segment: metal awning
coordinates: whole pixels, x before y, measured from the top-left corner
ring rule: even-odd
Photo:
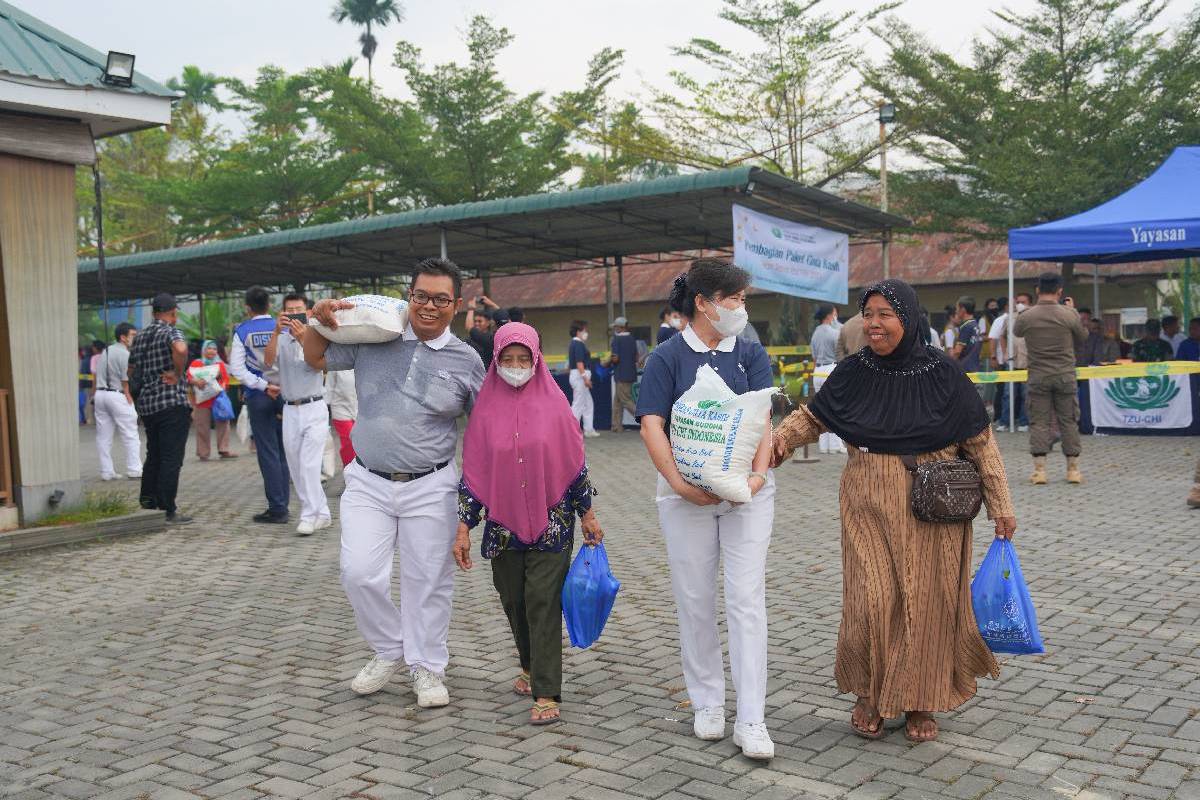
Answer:
[[[469,273],[550,269],[565,262],[599,263],[604,258],[726,247],[732,244],[731,206],[735,203],[782,218],[846,233],[854,240],[877,240],[910,221],[753,167],[741,167],[637,182],[424,209],[107,258],[106,267],[109,300],[148,297],[165,290],[181,294],[240,290],[254,284],[277,285],[356,282],[402,273],[417,260],[443,252]],[[96,258],[79,263],[79,301],[100,302]]]

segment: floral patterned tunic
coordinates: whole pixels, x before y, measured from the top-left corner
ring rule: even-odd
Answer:
[[[481,558],[493,559],[506,549],[519,551],[530,550],[557,552],[572,548],[576,514],[581,517],[591,509],[591,498],[596,493],[589,481],[586,464],[561,499],[549,512],[549,525],[541,537],[531,544],[526,544],[501,525],[490,520],[486,520],[481,546]],[[487,510],[483,503],[471,493],[463,481],[459,484],[459,520],[472,529],[488,516]]]

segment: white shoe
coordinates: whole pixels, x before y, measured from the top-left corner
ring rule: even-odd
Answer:
[[[725,709],[720,706],[697,708],[694,713],[694,732],[697,738],[707,741],[715,741],[725,738]]]
[[[127,479],[132,480],[141,480],[143,474],[139,473],[131,473],[127,475]]]
[[[112,474],[114,475],[101,476],[101,480],[106,482],[111,481],[117,480],[122,478],[122,476],[117,474]]]
[[[417,696],[418,706],[424,708],[440,707],[448,705],[449,701],[448,691],[444,685],[442,676],[436,674],[422,667],[418,667],[413,670],[414,690]]]
[[[829,454],[829,449],[827,448],[821,447],[823,448],[819,448],[819,454]]]
[[[768,733],[765,723],[735,723],[733,738],[735,744],[741,748],[744,756],[757,760],[771,760],[774,755],[774,745]]]
[[[1019,433],[1020,432],[1028,432],[1029,430],[1029,426],[1027,425],[1019,425],[1017,429]]]
[[[311,535],[315,529],[314,523],[303,519],[298,525],[296,529],[297,534],[304,536]]]
[[[313,531],[319,531],[331,527],[332,521],[330,517],[321,517],[313,524]]]
[[[840,446],[831,452],[844,455],[848,455],[848,451],[846,447]]]
[[[361,670],[351,684],[351,690],[360,695],[369,695],[379,690],[386,684],[400,664],[400,660],[387,660],[374,655]]]
[[[584,433],[584,438],[599,438],[600,434],[595,431],[589,431]]]

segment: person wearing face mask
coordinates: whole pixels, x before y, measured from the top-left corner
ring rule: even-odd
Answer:
[[[508,323],[495,334],[494,359],[480,391],[463,440],[463,477],[459,485],[458,526],[453,553],[460,570],[472,569],[470,531],[486,518],[479,555],[491,563],[492,577],[516,644],[521,672],[511,687],[516,694],[533,697],[530,724],[543,725],[559,721],[562,677],[562,588],[571,563],[576,515],[580,518],[586,544],[598,544],[604,536],[592,505],[592,495],[579,423],[545,365],[535,329],[522,323]]]
[[[576,321],[571,324],[570,331],[571,341],[569,345],[568,360],[570,372],[569,381],[572,391],[571,409],[577,420],[582,424],[583,434],[586,438],[595,438],[599,436],[594,427],[594,401],[591,395],[592,384],[590,367],[591,356],[586,344],[588,337],[587,321]]]
[[[975,695],[977,677],[999,674],[999,665],[980,635],[971,601],[972,527],[970,522],[938,523],[921,521],[912,514],[909,495],[912,481],[905,459],[922,462],[954,458],[958,454],[976,464],[982,479],[982,494],[997,537],[1011,539],[1017,528],[1003,461],[991,432],[988,413],[969,379],[950,356],[926,343],[916,292],[903,281],[886,280],[869,288],[861,301],[868,346],[842,362],[809,404],[793,413],[774,431],[775,464],[786,462],[797,447],[816,441],[824,430],[834,430],[852,446],[840,492],[843,605],[834,673],[839,691],[858,696],[850,721],[855,734],[871,740],[885,736],[884,719],[906,715],[905,736],[915,742],[933,741],[939,733],[932,713],[953,710]]]
[[[1017,417],[1018,431],[1024,432],[1029,430],[1029,422],[1026,404],[1026,382],[1001,383],[1000,390],[1003,395],[999,420],[996,429],[1003,430],[1010,428],[1009,402],[1007,392],[1011,390],[1015,395],[1014,405]],[[1028,352],[1024,338],[1013,336],[1012,341],[1011,368],[1017,370],[1028,370]],[[1015,314],[1023,313],[1032,303],[1032,296],[1028,293],[1022,292],[1015,295]],[[1000,335],[1007,349],[1009,335],[1009,326],[1015,322],[1015,315],[1007,314]]]
[[[814,363],[813,391],[819,391],[836,366],[836,351],[838,339],[837,312],[832,305],[820,305],[816,311],[815,318],[818,324],[811,337],[811,350]],[[836,434],[827,432],[819,439],[819,451],[823,454],[836,453],[847,454],[844,444]]]
[[[657,335],[656,345],[660,345],[667,340],[679,332],[683,326],[683,321],[679,313],[667,305],[660,313],[660,326]]]
[[[765,597],[765,568],[773,521],[775,485],[769,466],[772,446],[768,429],[754,457],[748,483],[753,500],[735,507],[682,479],[668,434],[672,406],[695,382],[698,368],[708,364],[736,394],[769,388],[773,384],[770,360],[762,345],[738,338],[748,320],[744,296],[749,283],[749,274],[721,259],[704,258],[693,261],[688,272],[675,279],[670,304],[688,320],[686,329],[651,352],[644,371],[637,406],[643,441],[659,474],[656,499],[676,603],[685,683],[694,713],[694,733],[699,739],[718,740],[725,736],[725,678],[716,607],[717,562],[723,560],[730,663],[738,701],[733,740],[747,757],[762,760],[773,758],[774,746],[764,722],[767,679],[767,621]]]

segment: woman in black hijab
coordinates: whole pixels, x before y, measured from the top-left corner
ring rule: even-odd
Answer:
[[[919,462],[952,458],[960,452],[979,467],[989,519],[995,519],[996,537],[1010,538],[1017,529],[1002,458],[991,435],[988,415],[972,383],[957,364],[928,343],[914,289],[900,280],[887,280],[868,288],[861,302],[867,346],[840,362],[811,403],[790,415],[775,432],[775,463],[784,463],[798,446],[815,442],[821,433],[832,430],[852,446],[841,484],[843,607],[835,673],[840,691],[858,695],[850,724],[858,735],[875,740],[885,735],[883,720],[906,714],[905,736],[915,742],[935,740],[939,728],[930,713],[953,710],[975,695],[978,676],[998,676],[999,666],[979,634],[970,598],[972,534],[971,523],[927,523],[914,518],[909,504],[911,478],[900,457],[913,454]]]

